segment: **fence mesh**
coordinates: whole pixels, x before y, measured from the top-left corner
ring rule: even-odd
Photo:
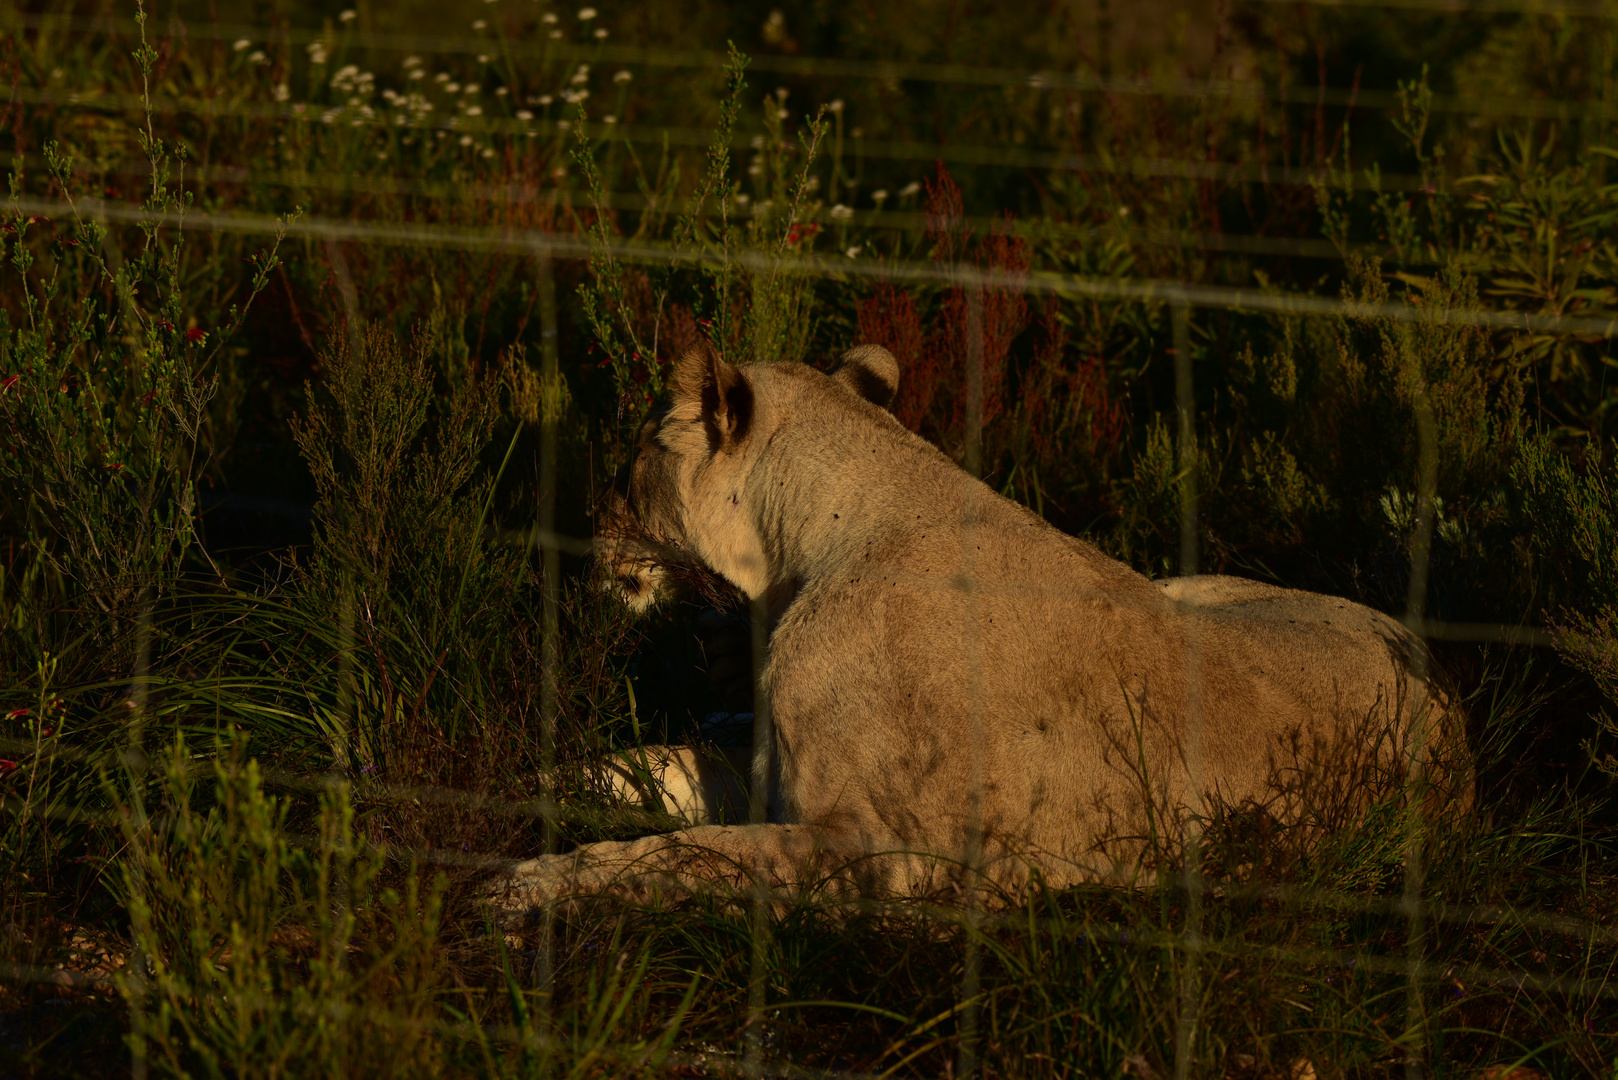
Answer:
[[[1309,325],[1360,328],[1402,356],[1470,331],[1537,378],[1612,361],[1611,241],[1595,237],[1578,272],[1547,271],[1552,297],[1512,289],[1535,272],[1508,237],[1457,251],[1395,235],[1350,237],[1356,191],[1390,233],[1441,186],[1453,228],[1471,199],[1505,216],[1570,179],[1447,172],[1415,136],[1414,173],[1348,168],[1355,117],[1564,125],[1594,146],[1611,135],[1612,81],[1557,99],[1327,86],[1236,79],[764,55],[748,65],[812,96],[858,80],[880,93],[987,92],[1057,116],[1130,108],[1199,110],[1208,152],[1045,145],[864,137],[840,100],[787,134],[787,90],[764,94],[763,134],[733,125],[630,123],[633,94],[727,71],[724,54],[608,44],[592,10],[493,14],[495,29],[449,38],[360,31],[351,12],[322,28],[6,13],[12,160],[10,326],[39,336],[9,343],[3,392],[21,396],[48,352],[55,280],[29,285],[28,229],[55,228],[40,265],[95,260],[101,331],[66,317],[55,334],[112,357],[112,327],[166,362],[223,330],[248,291],[175,255],[170,284],[211,291],[217,323],[179,327],[179,297],[140,297],[135,274],[164,271],[166,236],[218,254],[233,242],[269,246],[251,296],[285,288],[280,317],[353,393],[297,429],[300,448],[326,425],[351,439],[314,503],[219,494],[212,505],[312,518],[315,564],[254,550],[229,572],[185,529],[209,503],[196,484],[146,488],[190,562],[114,566],[101,610],[28,492],[44,466],[13,466],[8,591],[6,845],[40,883],[5,894],[13,938],[0,973],[20,1011],[51,987],[70,1002],[122,1002],[126,1052],[113,1071],[297,1072],[312,1060],[346,1071],[675,1072],[684,1075],[1091,1074],[1106,1064],[1136,1077],[1361,1075],[1612,1075],[1616,938],[1604,921],[1611,838],[1589,775],[1566,781],[1558,804],[1478,800],[1466,810],[1434,806],[1426,752],[1437,696],[1398,702],[1413,720],[1402,794],[1277,864],[1288,824],[1232,814],[1209,777],[1208,656],[1194,580],[1178,594],[1184,680],[1163,825],[1130,880],[1055,890],[997,880],[986,809],[996,797],[991,661],[1008,655],[986,613],[1070,598],[1072,582],[980,574],[986,515],[1003,495],[1043,500],[1041,481],[1020,479],[989,431],[1005,410],[1011,305],[1089,312],[1103,361],[1126,310],[1166,371],[1143,445],[1164,451],[1158,576],[1284,576],[1208,549],[1213,409],[1242,319],[1267,320],[1314,348]],[[634,460],[633,423],[669,391],[675,285],[658,295],[647,340],[629,310],[647,305],[652,273],[707,283],[718,300],[678,333],[765,360],[789,354],[809,298],[940,297],[924,334],[960,331],[959,412],[934,427],[959,466],[959,564],[940,574],[877,561],[897,590],[949,598],[961,655],[927,658],[961,674],[961,849],[919,853],[950,867],[950,897],[839,893],[835,872],[785,893],[763,848],[742,849],[730,903],[701,895],[666,908],[642,886],[630,908],[546,902],[513,924],[485,903],[513,868],[679,827],[680,810],[651,768],[660,744],[635,695],[668,672],[581,681],[631,635],[591,556],[602,543],[567,497],[598,498]],[[1380,496],[1400,543],[1375,555],[1405,594],[1383,600],[1413,637],[1401,658],[1419,686],[1444,687],[1442,642],[1473,650],[1449,708],[1492,720],[1540,690],[1478,670],[1479,658],[1587,653],[1611,668],[1597,615],[1544,624],[1436,616],[1432,593],[1466,543],[1440,491],[1467,421],[1418,360],[1400,377],[1413,427],[1388,449],[1406,480]],[[943,180],[950,166],[1020,177],[1163,202],[1162,193],[1301,205],[1293,234],[1225,232],[1184,216],[985,215],[892,182],[907,161]],[[803,752],[777,732],[769,642],[785,608],[767,565],[747,598],[682,565],[744,639],[747,708],[704,717],[735,735],[747,797],[732,829],[804,828],[780,785]],[[473,267],[460,324],[421,332],[442,368],[389,352],[422,393],[371,368],[393,302],[370,291],[438,280],[440,254]],[[362,520],[382,512],[422,514],[430,540],[460,561],[415,566],[442,625],[379,619],[375,554],[394,542]],[[432,724],[435,769],[456,776],[493,709],[534,749],[513,783],[396,781],[412,724]],[[1547,20],[1617,43],[1610,5],[1383,2],[1314,4]],[[478,405],[479,370],[464,311],[512,298],[523,309],[500,377],[510,405]],[[1218,119],[1305,115],[1319,152],[1218,158]],[[489,655],[528,665],[479,683],[482,638],[462,618],[469,592],[479,619],[526,612],[534,634]],[[52,436],[115,498],[135,466],[109,459],[114,438],[60,426]],[[255,393],[197,376],[203,404],[125,389],[124,409],[166,408],[195,448],[210,394]],[[258,126],[332,155],[331,162],[234,161],[228,144]],[[910,948],[887,970],[926,1011],[897,1013],[870,978],[890,937]],[[1469,859],[1523,872],[1481,902],[1454,893]],[[683,148],[704,150],[720,189],[694,199],[672,163]],[[1344,284],[1373,255],[1397,263],[1406,292]],[[568,404],[602,370],[613,379],[612,407],[593,421]],[[311,331],[284,266],[295,262],[330,319]],[[1311,266],[1286,278],[1221,271],[1229,257]],[[89,678],[72,625],[109,625],[87,637],[115,663]],[[1359,839],[1368,853],[1337,881],[1311,871]],[[397,497],[338,482],[343,470],[415,484]],[[418,462],[408,416],[446,413]],[[587,332],[569,341],[567,285],[581,284]],[[630,736],[583,740],[579,719],[608,716]],[[134,51],[144,89],[95,66]],[[1610,187],[1591,181],[1594,233],[1610,227]],[[493,837],[485,850],[426,842],[470,830]],[[482,426],[510,436],[460,453],[457,438]],[[1607,460],[1599,424],[1584,433],[1594,476]],[[822,972],[819,997],[787,985],[799,967]],[[202,160],[185,163],[163,126],[178,124]],[[847,309],[825,317],[851,345],[859,319]],[[67,883],[70,842],[96,866]],[[848,1036],[827,1053],[815,1042],[849,1015]],[[567,425],[596,423],[581,462]],[[512,581],[533,589],[524,606],[498,607]],[[396,650],[429,659],[416,672],[389,667]],[[52,609],[26,597],[52,586],[71,598]],[[1453,270],[1495,283],[1483,292],[1441,276]],[[764,180],[742,192],[743,150]],[[531,478],[506,476],[531,445]],[[90,919],[90,894],[123,914]]]

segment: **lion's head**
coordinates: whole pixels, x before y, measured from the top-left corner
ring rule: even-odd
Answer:
[[[760,450],[783,423],[815,423],[815,409],[857,407],[850,395],[885,409],[896,394],[899,371],[894,357],[880,346],[864,345],[845,353],[827,376],[802,363],[772,363],[741,367],[728,363],[704,341],[688,349],[673,367],[668,400],[652,412],[638,430],[630,461],[620,468],[599,518],[598,551],[604,569],[629,606],[643,611],[670,594],[679,567],[700,566],[720,575],[752,598],[761,595],[770,583],[771,561],[753,509],[765,478],[760,475]],[[813,386],[830,393],[802,393]]]

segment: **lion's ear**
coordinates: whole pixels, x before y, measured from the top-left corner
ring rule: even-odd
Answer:
[[[745,438],[753,409],[753,395],[750,385],[737,367],[725,362],[707,342],[703,341],[688,348],[675,364],[671,379],[671,394],[676,406],[693,405],[706,430],[711,450],[729,449]]]
[[[843,384],[859,396],[884,409],[889,408],[897,394],[900,370],[898,362],[888,350],[876,344],[858,345],[844,353],[830,371],[829,375]]]

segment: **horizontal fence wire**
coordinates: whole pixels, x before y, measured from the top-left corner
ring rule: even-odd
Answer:
[[[1022,272],[915,261],[690,248],[654,242],[614,240],[603,249],[586,235],[545,231],[360,221],[228,212],[157,213],[137,205],[88,198],[74,201],[21,197],[10,202],[21,214],[46,217],[79,216],[82,220],[148,224],[244,234],[359,241],[386,245],[451,248],[515,254],[545,252],[560,259],[587,259],[599,251],[631,264],[694,266],[734,265],[749,269],[842,280],[879,280],[1155,304],[1174,304],[1280,316],[1324,316],[1422,325],[1461,326],[1605,338],[1618,334],[1618,320],[1495,310],[1426,307],[1402,302],[1337,299],[1244,287],[1155,280],[1132,281],[1038,270]]]
[[[342,195],[402,196],[429,201],[461,204],[478,201],[497,202],[503,205],[554,205],[563,210],[594,210],[598,199],[583,189],[538,186],[532,183],[488,181],[447,182],[369,173],[331,173],[269,168],[249,170],[237,167],[193,165],[187,168],[186,179],[200,185],[268,186]],[[1157,247],[1186,248],[1234,254],[1342,260],[1345,253],[1366,256],[1386,253],[1386,246],[1351,243],[1343,247],[1329,240],[1253,234],[1192,232],[1121,225],[1080,225],[1038,215],[1011,219],[966,214],[951,220],[977,232],[1002,231],[1032,240],[1105,242],[1111,241]],[[858,208],[849,219],[833,216],[833,207],[822,206],[799,216],[808,221],[907,232],[923,232],[930,220],[925,212]],[[671,212],[674,208],[638,192],[616,191],[604,193],[598,202],[607,209],[634,212]],[[44,169],[44,157],[20,153],[11,156],[13,170]],[[129,167],[100,171],[95,175],[147,180],[150,170]],[[749,202],[725,210],[733,219],[744,221],[761,215]],[[1439,265],[1443,260],[1423,252],[1402,260],[1413,265]],[[677,208],[708,220],[720,215],[718,207]],[[1468,266],[1492,267],[1488,259],[1474,256]]]
[[[1392,110],[1405,107],[1397,90],[1302,85],[1272,89],[1254,80],[1104,77],[1092,72],[1058,72],[827,57],[799,57],[762,53],[749,56],[749,70],[775,74],[846,81],[910,82],[1008,89],[1016,88],[1110,95],[1229,100],[1305,108],[1326,106]],[[502,38],[435,37],[344,29],[335,32],[287,26],[205,23],[185,25],[185,37],[212,41],[299,45],[334,42],[345,48],[498,59],[507,63],[528,60],[637,65],[722,71],[729,61],[726,53],[549,40],[536,44]],[[1439,113],[1538,119],[1603,118],[1618,114],[1618,101],[1561,100],[1507,96],[1434,94],[1429,107]],[[133,19],[79,18],[12,13],[0,16],[0,23],[36,30],[63,28],[77,35],[134,36]],[[1530,14],[1571,14],[1618,19],[1610,3],[1597,3],[1588,11],[1545,9],[1530,0],[1483,0],[1491,11]],[[1472,4],[1456,5],[1447,0],[1365,0],[1364,6],[1410,7],[1465,15]],[[1351,1],[1303,0],[1316,7],[1355,6]],[[1237,0],[1242,3],[1298,4],[1299,0]]]
[[[1318,888],[1302,889],[1263,885],[1221,887],[1225,900],[1251,899],[1320,906],[1340,912],[1407,919],[1419,915],[1439,922],[1537,930],[1594,944],[1618,944],[1618,932],[1597,922],[1497,905],[1460,905],[1421,899],[1409,900]],[[1085,919],[1011,914],[972,917],[960,909],[918,898],[895,900],[863,897],[828,901],[836,909],[882,919],[922,918],[984,934],[1030,927],[1056,934],[1079,931],[1089,938],[1144,951],[1188,948],[1185,937],[1177,932],[1121,930]],[[1582,997],[1618,999],[1618,971],[1577,978],[1449,960],[1422,961],[1421,977],[1438,982],[1457,980],[1500,988],[1540,990]],[[1200,952],[1227,956],[1300,960],[1310,966],[1399,974],[1406,972],[1406,961],[1362,950],[1258,943],[1236,934],[1212,938],[1204,933],[1193,947]],[[404,865],[435,865],[487,871],[506,871],[521,861],[508,856],[363,840],[364,847]],[[119,811],[89,811],[50,806],[27,808],[36,817],[117,828],[125,818]],[[267,768],[261,771],[268,786],[314,792],[335,790],[345,782],[334,778],[309,778]],[[316,851],[330,846],[317,835],[278,829],[275,835],[290,846]],[[421,793],[420,786],[397,788],[403,802]],[[14,813],[22,808],[13,796],[0,807]],[[894,849],[871,854],[937,855]],[[151,818],[154,831],[166,827],[162,813]],[[463,792],[443,788],[444,803]],[[193,762],[190,772],[202,775],[207,766]],[[370,802],[369,792],[355,791],[354,796]],[[628,815],[617,824],[632,825],[639,823]],[[34,969],[34,975],[59,969]]]
[[[1328,177],[1322,170],[1281,164],[1235,163],[1168,158],[1124,158],[1104,155],[963,145],[956,143],[936,144],[863,138],[850,140],[854,153],[869,159],[1060,171],[1139,177],[1309,187]],[[155,115],[182,113],[214,118],[267,118],[358,126],[393,132],[439,131],[453,134],[547,137],[566,136],[577,130],[574,120],[532,120],[453,117],[453,122],[404,125],[377,118],[353,117],[345,106],[322,107],[303,103],[248,102],[210,99],[177,100],[158,97],[151,102]],[[704,149],[712,145],[712,134],[702,129],[597,122],[599,140]],[[91,94],[18,88],[13,95],[18,102],[90,109],[101,103],[120,110],[137,110],[144,101],[136,94]],[[1419,176],[1391,173],[1377,176],[1379,190],[1409,192],[1426,190],[1431,185]],[[732,148],[748,147],[751,136],[736,136]],[[328,110],[333,117],[321,121]]]

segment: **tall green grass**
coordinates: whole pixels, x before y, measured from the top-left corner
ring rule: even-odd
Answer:
[[[1456,311],[1613,316],[1612,24],[1564,15],[1477,19],[1430,73],[1387,26],[1423,33],[1439,16],[1310,12],[1305,35],[1277,15],[1244,13],[1176,52],[1085,46],[1094,11],[1015,19],[991,13],[916,4],[897,30],[883,13],[714,14],[753,56],[691,76],[606,51],[636,33],[630,16],[481,4],[450,12],[483,52],[390,52],[364,38],[387,14],[325,21],[309,41],[209,36],[210,16],[93,30],[7,8],[16,97],[4,139],[14,158],[0,291],[0,523],[5,539],[0,640],[0,1035],[25,1074],[323,1074],[610,1075],[738,1069],[755,953],[750,915],[712,899],[652,913],[593,907],[506,937],[477,902],[500,863],[544,850],[549,809],[563,844],[639,834],[670,822],[611,804],[598,764],[633,745],[692,738],[728,696],[690,627],[703,607],[738,610],[723,583],[699,580],[669,612],[635,622],[598,588],[579,542],[591,507],[682,347],[705,335],[736,359],[823,362],[857,341],[881,341],[905,363],[900,419],[1050,519],[1154,575],[1179,571],[1182,468],[1195,467],[1203,567],[1332,592],[1403,613],[1417,528],[1418,416],[1431,410],[1437,485],[1428,614],[1451,623],[1550,627],[1556,647],[1439,641],[1478,758],[1476,806],[1425,825],[1421,918],[1403,908],[1410,820],[1395,804],[1306,844],[1244,814],[1217,821],[1204,842],[1205,888],[1037,890],[980,919],[915,903],[832,910],[809,897],[769,921],[763,1049],[770,1066],[938,1076],[965,1059],[1001,1075],[1387,1075],[1417,1059],[1442,1076],[1517,1063],[1557,1076],[1610,1076],[1615,1056],[1612,785],[1618,706],[1610,345],[1603,335],[1471,326]],[[1196,446],[1176,445],[1171,321],[1164,305],[1017,287],[1044,270],[1115,281],[1158,278],[1416,306],[1425,322],[1200,308],[1190,319]],[[851,57],[1181,78],[1248,72],[1269,100],[838,78],[780,72],[812,40]],[[1588,106],[1561,119],[1444,111],[1447,94],[1510,98],[1534,89]],[[1358,55],[1387,108],[1319,104],[1318,79],[1350,87]],[[350,222],[474,238],[474,245],[341,238]],[[499,247],[527,229],[560,237],[580,258]],[[983,358],[981,442],[968,417],[967,357]],[[964,957],[975,950],[977,996],[963,998]],[[962,270],[1003,275],[974,298]],[[876,262],[933,275],[872,280]],[[972,159],[971,146],[993,146],[1015,170]],[[210,214],[258,231],[192,227]]]

